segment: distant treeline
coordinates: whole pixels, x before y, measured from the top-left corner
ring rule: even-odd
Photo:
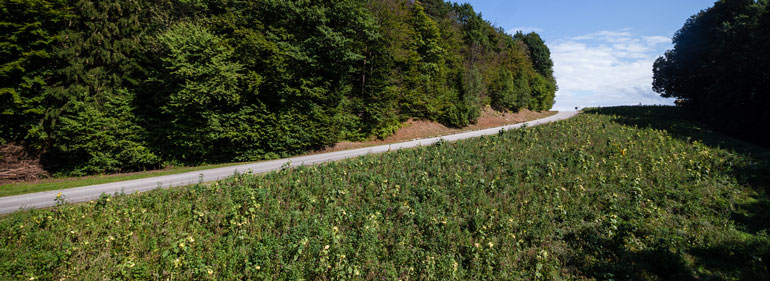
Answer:
[[[713,7],[706,9],[691,17],[673,38],[674,48],[668,51],[655,62],[653,88],[664,97],[674,97],[679,99],[679,104],[691,109],[707,122],[735,135],[765,144],[770,146],[770,71],[770,2],[765,0],[725,0],[716,2]]]
[[[55,0],[0,0],[0,142],[20,142],[41,153],[49,170],[72,174],[81,174],[148,169],[171,163],[192,163],[275,158],[329,145],[343,139],[356,140],[373,136],[384,137],[395,132],[403,121],[411,117],[438,121],[458,128],[475,122],[483,105],[514,111],[521,109],[550,110],[556,89],[549,50],[537,33],[509,35],[484,20],[470,5],[449,3],[442,0],[300,1],[266,0],[117,0],[95,1]]]

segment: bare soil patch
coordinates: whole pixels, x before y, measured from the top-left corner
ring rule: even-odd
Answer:
[[[453,128],[447,127],[437,122],[432,121],[411,119],[404,123],[402,127],[394,134],[384,139],[373,139],[361,142],[342,141],[332,146],[313,152],[316,153],[321,153],[345,150],[378,145],[402,142],[417,139],[448,135],[461,132],[477,130],[514,124],[542,118],[555,114],[555,111],[545,111],[537,112],[524,109],[516,113],[496,111],[490,107],[486,107],[482,111],[477,123],[463,128]]]

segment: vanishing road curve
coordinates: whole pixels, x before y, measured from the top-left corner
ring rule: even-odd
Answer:
[[[57,194],[61,193],[67,201],[71,203],[88,201],[98,199],[101,194],[110,194],[123,193],[127,194],[155,189],[213,181],[229,177],[239,172],[245,172],[262,173],[277,170],[286,165],[297,166],[310,165],[360,156],[370,154],[382,153],[388,151],[430,145],[440,140],[451,141],[496,134],[501,130],[506,130],[519,128],[525,125],[530,127],[573,117],[578,112],[572,111],[566,111],[544,118],[518,124],[466,132],[451,135],[369,147],[319,154],[294,157],[248,164],[155,177],[65,189],[26,194],[3,197],[0,197],[0,214],[10,213],[21,209],[54,207]]]

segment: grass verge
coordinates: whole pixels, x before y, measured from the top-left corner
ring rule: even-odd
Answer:
[[[53,190],[70,188],[123,181],[176,174],[239,165],[245,163],[225,163],[223,164],[216,164],[188,167],[178,167],[159,170],[121,174],[116,174],[89,176],[81,177],[59,178],[53,178],[30,182],[22,182],[7,184],[0,186],[0,197]]]
[[[199,166],[170,168],[159,170],[121,174],[113,174],[79,177],[53,178],[27,182],[20,182],[0,185],[0,197],[53,190],[116,182],[197,171],[244,164],[249,162],[236,163],[212,164]],[[533,112],[527,111],[523,114],[501,113],[489,110],[485,111],[479,123],[460,129],[448,128],[437,123],[428,130],[416,130],[412,128],[401,130],[395,135],[383,140],[375,140],[359,142],[342,142],[335,146],[318,151],[309,152],[308,154],[323,153],[406,141],[418,138],[425,138],[446,135],[517,123],[507,121],[507,118],[524,122],[547,117],[558,113],[554,111],[540,112]],[[502,114],[502,116],[496,116],[492,114]]]
[[[52,209],[17,212],[0,219],[0,279],[132,279],[235,280],[247,279],[456,280],[769,280],[768,192],[768,150],[717,135],[683,117],[675,107],[623,107],[588,111],[572,119],[542,126],[505,132],[500,135],[362,157],[310,167],[301,167],[260,175],[242,175],[212,184],[157,190],[138,195],[108,196],[87,204],[62,205]]]

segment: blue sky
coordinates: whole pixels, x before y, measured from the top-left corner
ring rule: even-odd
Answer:
[[[661,98],[651,90],[652,74],[652,65],[655,59],[671,47],[671,38],[690,16],[713,5],[714,0],[548,0],[531,0],[527,1],[513,0],[468,0],[455,2],[468,2],[489,21],[513,34],[517,30],[538,32],[551,50],[555,74],[559,88],[554,109],[565,110],[576,107],[621,105],[626,104],[673,104],[673,100]]]

